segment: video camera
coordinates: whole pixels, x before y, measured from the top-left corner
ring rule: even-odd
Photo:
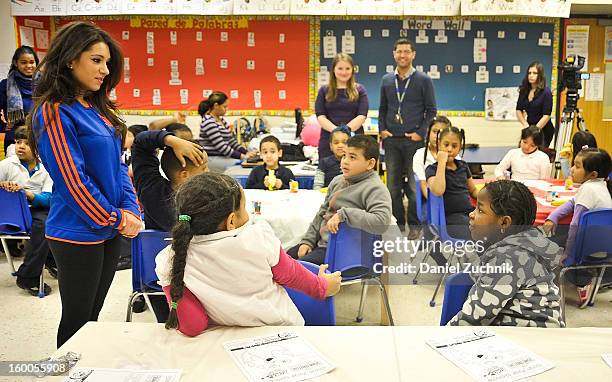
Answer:
[[[567,88],[566,101],[566,108],[575,109],[579,98],[578,90],[582,89],[581,80],[589,80],[589,74],[579,71],[584,67],[585,59],[583,56],[575,55],[566,56],[566,60],[558,67],[561,71],[561,82],[560,84],[561,90]]]

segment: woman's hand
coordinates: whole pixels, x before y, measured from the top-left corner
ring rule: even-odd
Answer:
[[[124,236],[128,238],[132,238],[138,235],[138,234],[142,228],[142,221],[133,215],[125,211],[122,211],[124,219],[123,225],[119,227],[119,232]]]
[[[245,154],[243,154],[245,158],[246,160],[254,158],[257,154],[257,151],[255,150],[251,150],[253,151],[250,151]]]

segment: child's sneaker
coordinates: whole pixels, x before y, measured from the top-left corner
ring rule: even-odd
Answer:
[[[592,291],[592,284],[590,283],[583,287],[577,287],[578,296],[579,298],[579,302],[578,307],[581,309],[587,308],[586,307],[589,301]]]

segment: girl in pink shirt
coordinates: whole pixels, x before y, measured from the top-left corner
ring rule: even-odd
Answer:
[[[166,328],[176,328],[183,333],[190,336],[198,335],[208,327],[209,320],[220,325],[239,326],[288,325],[304,325],[303,318],[289,297],[283,286],[298,290],[319,299],[334,295],[339,291],[341,279],[340,272],[325,274],[326,265],[321,266],[318,276],[305,269],[301,264],[287,255],[269,225],[265,221],[250,224],[243,191],[232,177],[217,173],[204,173],[188,180],[178,191],[176,197],[176,207],[179,219],[172,232],[172,245],[163,250],[156,258],[156,271],[171,308]]]

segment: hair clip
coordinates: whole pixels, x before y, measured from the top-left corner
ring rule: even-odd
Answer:
[[[178,302],[176,301],[172,301],[171,304],[171,308],[176,310],[178,306]]]
[[[188,215],[179,215],[178,220],[181,221],[187,221],[187,222],[191,221],[191,217]]]
[[[590,147],[587,145],[583,145],[581,148],[581,150],[587,149]]]

